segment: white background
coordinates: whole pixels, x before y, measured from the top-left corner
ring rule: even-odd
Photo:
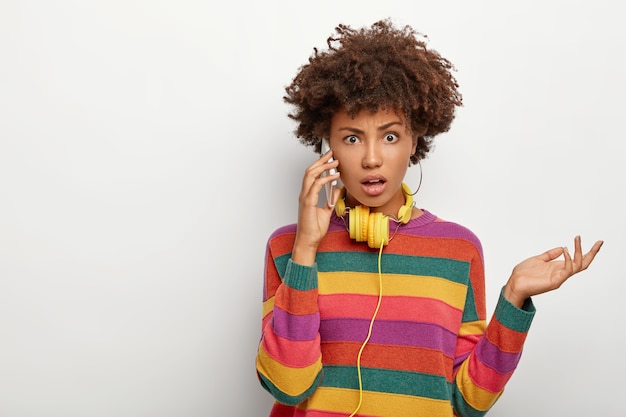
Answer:
[[[618,1],[314,1],[99,1],[5,1],[0,2],[0,417],[171,416],[266,416],[272,401],[255,379],[254,361],[260,330],[263,258],[266,238],[277,226],[295,221],[302,170],[317,157],[296,141],[283,99],[284,88],[316,47],[322,47],[338,22],[357,27],[388,17],[428,35],[430,46],[455,63],[464,103],[450,131],[437,139],[435,150],[423,164],[424,180],[416,199],[419,206],[471,228],[482,240],[487,268],[488,309],[492,311],[500,289],[515,263],[555,246],[572,245],[574,236],[581,233],[585,250],[600,238],[606,242],[592,267],[555,292],[536,297],[537,312],[519,368],[489,416],[624,416],[623,306],[625,237],[624,99],[626,34]],[[420,170],[410,169],[406,183],[415,188]]]

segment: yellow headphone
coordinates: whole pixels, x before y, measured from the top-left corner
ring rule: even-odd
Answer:
[[[389,217],[380,212],[370,213],[369,207],[361,205],[349,209],[349,230],[350,238],[354,239],[359,242],[366,241],[371,248],[379,248],[389,243]],[[405,224],[411,219],[413,203],[411,191],[407,185],[402,182],[402,189],[405,196],[405,203],[399,210],[397,217],[398,221]],[[347,211],[344,198],[346,191],[344,186],[335,206],[335,212],[340,217],[344,217]]]

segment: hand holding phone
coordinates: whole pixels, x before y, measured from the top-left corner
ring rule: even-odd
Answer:
[[[337,185],[337,180],[334,180],[329,183],[325,184],[326,198],[327,204],[330,208],[334,206],[333,197],[332,199],[334,189]],[[330,148],[328,139],[322,139],[321,148],[321,154],[323,155],[330,151]],[[337,173],[337,171],[334,167],[323,173],[322,176],[333,175]],[[333,162],[334,158],[330,157],[328,162]]]

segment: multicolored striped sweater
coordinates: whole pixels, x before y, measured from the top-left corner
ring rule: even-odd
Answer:
[[[381,260],[382,300],[371,331],[371,338],[363,349],[358,370],[357,357],[368,332],[379,298],[379,251],[349,238],[343,220],[333,215],[328,233],[319,246],[315,264],[311,267],[295,264],[290,257],[295,238],[296,224],[283,227],[272,233],[267,246],[263,303],[262,335],[256,361],[257,372],[261,385],[276,398],[270,417],[314,417],[349,416],[361,402],[357,416],[403,417],[408,416],[483,416],[498,399],[516,367],[535,311],[530,298],[521,310],[508,302],[501,294],[491,320],[487,323],[486,314],[483,257],[481,243],[472,232],[457,224],[439,219],[427,211],[402,226],[383,251]],[[359,392],[359,370],[363,391]]]

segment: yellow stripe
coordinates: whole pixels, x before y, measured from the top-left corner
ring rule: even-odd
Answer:
[[[477,321],[462,323],[459,332],[459,336],[471,335],[484,334],[486,327],[486,320],[481,320]]]
[[[468,366],[469,360],[462,363],[456,377],[456,383],[466,402],[475,409],[481,411],[488,411],[500,396],[502,392],[498,393],[494,393],[486,390],[474,384],[474,383],[469,376],[468,371]]]
[[[441,300],[459,309],[464,308],[467,289],[465,285],[453,282],[442,278],[427,276],[412,276],[400,274],[383,274],[383,295],[398,295],[433,298]],[[324,295],[340,293],[349,293],[367,295],[378,295],[379,287],[378,273],[370,273],[338,272],[326,273],[318,272],[319,295]]]
[[[273,384],[280,390],[287,395],[292,396],[296,396],[301,394],[308,389],[322,368],[321,357],[313,364],[309,366],[301,368],[294,368],[288,367],[277,362],[268,355],[261,344],[257,357],[256,364],[257,370],[263,374]],[[273,377],[276,375],[280,376],[280,383]]]
[[[274,296],[263,302],[263,313],[262,317],[264,317],[268,314],[273,310],[274,306],[275,297]]]
[[[359,415],[378,416],[413,417],[417,415],[432,416],[453,416],[452,409],[448,401],[394,394],[363,391],[363,401],[358,413]],[[326,387],[319,387],[307,403],[307,409],[319,409],[351,414],[358,405],[360,391]]]

